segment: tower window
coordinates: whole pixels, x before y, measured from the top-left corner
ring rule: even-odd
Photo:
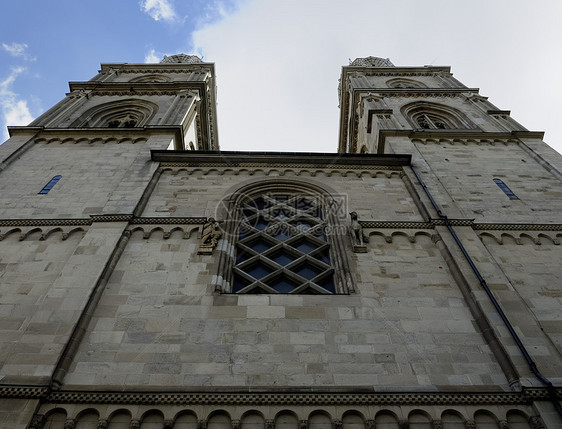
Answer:
[[[495,178],[493,180],[502,191],[507,195],[509,199],[519,199],[513,192],[501,179]]]
[[[414,120],[420,128],[427,129],[446,129],[455,128],[448,124],[446,120],[437,115],[428,113],[423,113],[423,112],[414,116]]]
[[[37,194],[47,194],[62,177],[63,176],[58,175],[56,176],[55,176],[49,181],[47,185],[45,185],[41,191]]]

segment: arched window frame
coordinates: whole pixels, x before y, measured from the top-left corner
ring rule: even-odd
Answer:
[[[217,275],[213,279],[216,293],[285,293],[269,289],[252,292],[252,288],[235,292],[234,287],[235,268],[237,264],[237,251],[242,247],[238,244],[246,238],[240,238],[240,229],[242,222],[242,209],[247,201],[260,198],[265,195],[279,195],[304,196],[320,201],[326,228],[325,236],[329,255],[329,263],[333,272],[333,294],[347,294],[355,292],[355,289],[345,250],[344,238],[347,237],[347,226],[340,223],[340,218],[346,215],[347,205],[343,198],[315,184],[289,180],[273,180],[254,183],[241,187],[228,195],[220,206],[216,216],[223,226],[223,235],[218,244],[219,259]],[[287,293],[299,294],[322,293],[330,294],[329,290],[320,290],[312,284],[312,290],[301,285],[293,291]],[[303,264],[310,258],[306,256],[298,259]],[[277,269],[274,275],[283,275],[282,270]],[[309,233],[305,231],[304,236]]]
[[[167,76],[165,76],[157,74],[152,74],[148,75],[144,75],[136,77],[130,80],[130,82],[139,83],[166,83],[171,81],[171,79]]]
[[[434,103],[424,102],[417,102],[406,105],[402,109],[402,113],[408,120],[414,129],[427,129],[431,130],[448,129],[477,129],[470,120],[462,113],[448,106]],[[428,126],[422,126],[422,121]]]
[[[423,83],[415,80],[400,78],[395,79],[387,80],[386,84],[389,88],[404,89],[422,89],[428,87]]]
[[[106,103],[93,107],[80,116],[80,118],[73,122],[70,127],[107,127],[111,128],[124,127],[142,127],[158,112],[158,106],[154,103],[138,99],[124,100]],[[126,123],[129,121],[135,121],[134,125]],[[112,125],[113,120],[117,122]]]

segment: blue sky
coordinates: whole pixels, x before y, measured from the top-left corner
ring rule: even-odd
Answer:
[[[372,56],[388,57],[397,65],[450,65],[455,76],[469,87],[477,87],[500,109],[511,110],[513,117],[531,130],[546,131],[545,141],[562,152],[562,133],[558,126],[562,113],[562,81],[559,77],[562,5],[559,0],[538,0],[533,3],[521,0],[346,0],[235,0],[215,1],[193,0],[19,0],[3,2],[0,17],[0,111],[1,141],[7,137],[6,125],[25,125],[60,100],[68,90],[68,81],[89,80],[104,62],[140,63],[159,60],[162,56],[181,52],[198,54],[216,65],[218,88],[218,122],[221,148],[225,150],[299,150],[331,152],[337,149],[338,117],[337,84],[342,65],[357,57]]]

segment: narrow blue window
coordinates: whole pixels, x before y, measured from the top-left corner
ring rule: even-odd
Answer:
[[[54,176],[49,182],[38,194],[47,194],[62,177],[63,176],[58,175],[56,176]]]
[[[494,178],[493,180],[503,192],[507,195],[509,199],[519,199],[507,185],[500,179]]]

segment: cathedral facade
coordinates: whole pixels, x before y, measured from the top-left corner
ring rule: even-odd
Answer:
[[[337,153],[229,152],[219,150],[214,64],[183,54],[165,58],[160,64],[103,64],[97,75],[87,82],[71,82],[67,97],[26,127],[9,127],[10,139],[0,146],[0,428],[275,429],[367,429],[556,428],[562,425],[560,394],[562,390],[562,215],[562,157],[542,142],[543,133],[529,131],[478,93],[454,78],[449,67],[399,67],[380,57],[359,58],[343,68],[339,85],[340,127]]]

